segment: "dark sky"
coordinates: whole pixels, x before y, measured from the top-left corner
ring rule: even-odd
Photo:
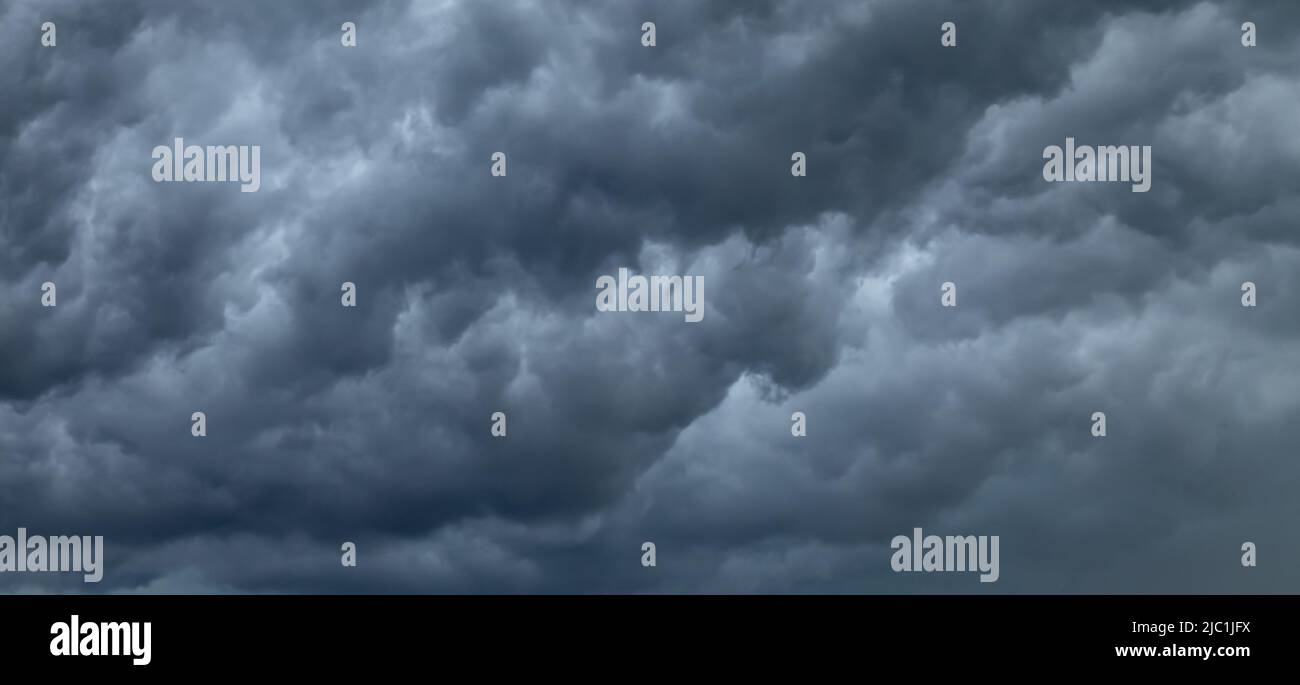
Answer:
[[[850,592],[1231,593],[1300,591],[1300,83],[1300,2],[784,1],[77,2],[8,0],[0,18],[0,533],[104,535],[105,580],[86,586],[76,574],[0,574],[0,590],[15,592]],[[153,183],[151,149],[178,136],[193,144],[261,145],[262,188],[254,194],[223,183]],[[1152,190],[1133,194],[1128,184],[1044,183],[1042,150],[1071,136],[1081,143],[1153,146]],[[1001,576],[891,573],[889,540],[916,527],[937,534],[1000,535]],[[704,276],[706,315],[597,313],[595,280],[618,270]],[[940,23],[957,22],[958,47],[940,47]],[[340,307],[341,282],[357,283],[359,307]],[[208,437],[190,436],[190,412],[207,412]],[[507,178],[488,175],[493,151],[509,155]],[[1258,284],[1258,308],[1239,305],[1243,280]],[[340,23],[358,23],[358,47],[340,46]],[[958,284],[958,308],[939,306],[942,282]],[[58,47],[41,48],[39,25],[56,21]],[[508,437],[490,437],[492,412],[508,413]],[[791,437],[791,412],[807,412],[808,437]],[[808,154],[807,178],[790,176],[791,152]],[[58,284],[58,307],[40,307],[42,282]],[[1258,568],[1241,567],[1242,542],[1258,544]],[[358,566],[339,564],[341,542],[358,544]],[[1240,45],[1244,20],[1258,24],[1258,47]],[[1090,415],[1106,411],[1108,436],[1092,438]],[[640,25],[656,21],[658,47],[642,47]],[[640,566],[644,540],[657,543],[657,567]]]

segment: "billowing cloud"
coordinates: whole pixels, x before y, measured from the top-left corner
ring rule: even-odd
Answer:
[[[1292,122],[1300,100],[1300,7],[1291,2],[795,2],[123,2],[11,2],[0,17],[0,413],[0,530],[105,536],[106,578],[96,586],[53,574],[0,575],[0,589],[33,592],[1293,592],[1300,399],[1300,142]],[[889,540],[912,531],[1001,536],[1001,578],[890,572]],[[595,311],[596,278],[623,269],[704,277],[705,319]],[[1152,188],[1043,182],[1042,150],[1069,137],[1084,143],[1153,146]],[[178,137],[199,145],[261,145],[262,188],[253,194],[222,183],[154,183],[149,151]],[[1239,549],[1248,539],[1260,547],[1259,567],[1242,568]],[[958,47],[940,47],[939,25],[957,22]],[[41,48],[39,25],[57,22],[58,47]],[[940,283],[958,284],[958,307],[940,307]],[[191,411],[207,413],[208,437],[190,436]],[[1241,307],[1239,284],[1258,284],[1258,307]],[[341,22],[357,22],[358,46],[340,46]],[[358,566],[339,565],[341,542],[358,544]],[[1092,412],[1107,412],[1108,436],[1089,435]],[[358,307],[339,306],[342,282],[356,283]],[[1258,24],[1258,47],[1240,45],[1244,20]],[[40,306],[43,282],[58,284],[58,307]],[[642,47],[640,24],[656,21],[658,46]],[[792,152],[807,153],[808,176],[790,176]],[[508,154],[508,176],[488,174],[495,151]],[[506,438],[489,434],[494,411],[508,414]],[[657,543],[657,566],[640,566],[644,540]],[[808,436],[791,436],[792,412],[807,414]]]

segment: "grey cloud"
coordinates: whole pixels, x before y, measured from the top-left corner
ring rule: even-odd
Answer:
[[[107,578],[95,588],[54,578],[0,578],[4,590],[120,592],[960,592],[1294,591],[1287,524],[1293,517],[1295,379],[1297,148],[1290,141],[1300,14],[1293,3],[1041,2],[293,3],[17,3],[0,12],[0,95],[0,509],[4,525],[106,535]],[[1003,578],[997,585],[888,572],[888,540],[912,527],[1003,536]],[[1155,147],[1153,191],[1042,183],[1040,150],[1067,137]],[[178,135],[197,143],[263,145],[263,189],[250,195],[220,184],[152,184],[148,151]],[[595,278],[623,267],[704,275],[706,319],[686,325],[679,314],[596,314]],[[1259,569],[1241,569],[1236,550],[1248,538],[1268,551]],[[41,18],[59,21],[59,48],[38,48]],[[1111,417],[1106,440],[1088,436],[1088,415],[1101,408]],[[939,48],[939,23],[958,21],[959,48]],[[1238,306],[1240,281],[1260,284],[1259,308]],[[1239,46],[1243,17],[1260,24],[1260,47]],[[339,23],[358,22],[358,48],[338,47]],[[960,307],[940,308],[938,285],[958,282]],[[207,411],[209,437],[190,437],[189,413]],[[489,177],[490,154],[508,152],[509,177]],[[640,47],[639,24],[657,21],[659,47]],[[639,566],[641,541],[658,543],[659,567]],[[357,283],[360,307],[339,307],[341,282]],[[358,568],[338,565],[343,540],[359,544]],[[509,437],[489,436],[489,415],[508,412]],[[40,307],[39,285],[58,282],[59,307]],[[788,175],[793,150],[809,154],[809,176]],[[793,410],[808,412],[808,438],[789,435]]]

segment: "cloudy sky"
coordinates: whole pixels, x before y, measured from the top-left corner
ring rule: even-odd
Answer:
[[[3,573],[2,592],[481,593],[1217,593],[1300,592],[1300,3],[1277,2],[791,0],[260,2],[11,0],[0,14],[0,533],[104,535],[105,580],[88,586],[76,575]],[[151,150],[178,137],[195,144],[261,145],[262,189],[252,194],[225,183],[153,183]],[[916,527],[935,534],[1000,535],[1001,577],[891,572],[889,540]],[[1126,183],[1044,183],[1042,150],[1069,137],[1088,144],[1152,145],[1152,190],[1133,194]],[[706,316],[596,312],[596,278],[619,270],[704,276]],[[940,23],[958,24],[958,47],[940,47]],[[191,437],[191,412],[207,412],[208,437]],[[490,436],[492,412],[508,413],[508,437]],[[57,23],[57,48],[40,47],[40,24]],[[340,306],[341,282],[357,283],[358,307]],[[340,24],[357,22],[358,47],[342,48]],[[791,177],[791,152],[807,153],[808,177]],[[494,151],[508,153],[508,177],[489,175]],[[958,285],[958,307],[940,307],[942,282]],[[1107,437],[1091,437],[1091,412],[1107,412]],[[1244,280],[1258,284],[1258,307],[1240,306]],[[657,47],[641,46],[641,22],[657,22]],[[1242,47],[1240,24],[1257,23],[1258,47]],[[1241,567],[1242,542],[1258,545],[1258,567]],[[657,567],[641,567],[641,542],[657,544]],[[342,542],[357,543],[357,567],[340,565]],[[58,307],[41,307],[43,282],[57,284]],[[793,411],[807,413],[807,437],[791,436]]]

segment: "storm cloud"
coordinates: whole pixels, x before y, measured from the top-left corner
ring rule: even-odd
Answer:
[[[105,536],[105,576],[97,586],[53,574],[0,574],[0,590],[15,592],[1085,592],[1297,592],[1300,460],[1300,4],[1277,2],[640,1],[14,2],[0,8],[0,531]],[[1001,580],[986,586],[970,575],[892,573],[889,539],[912,531],[1001,536]],[[598,313],[595,280],[624,266],[641,273],[702,275],[707,284],[703,322],[684,323],[680,314]],[[179,137],[195,144],[261,146],[261,189],[253,194],[222,183],[154,183],[149,150]],[[1064,142],[1153,146],[1152,190],[1133,194],[1127,184],[1044,183],[1042,150]],[[1258,307],[1241,307],[1241,282],[1258,284]],[[208,437],[190,436],[191,412],[207,413]],[[1259,567],[1241,567],[1242,542],[1259,546]],[[940,306],[941,283],[958,284],[958,307]],[[41,22],[57,24],[58,47],[40,46]],[[356,283],[358,307],[339,306],[342,282]],[[942,22],[957,23],[958,46],[940,47]],[[1089,434],[1092,412],[1107,412],[1108,436]],[[58,307],[41,306],[41,283],[58,284]],[[1258,46],[1241,46],[1241,22],[1258,25]],[[357,567],[339,564],[342,542],[357,543]],[[357,47],[340,45],[342,22],[357,23]],[[807,177],[790,176],[792,152],[807,154]],[[657,566],[641,567],[641,542],[657,544]],[[508,176],[489,175],[495,151],[508,154]],[[492,437],[490,415],[507,413],[508,436]],[[807,414],[808,436],[791,436],[792,412]],[[642,22],[656,22],[657,46],[641,46]]]

